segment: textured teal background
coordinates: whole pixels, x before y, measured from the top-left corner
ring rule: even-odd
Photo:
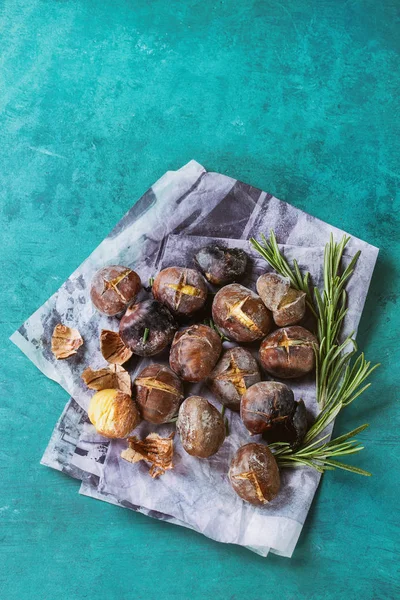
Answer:
[[[0,481],[0,597],[9,600],[95,599],[181,599],[246,600],[393,599],[399,597],[399,480],[398,455],[399,287],[400,234],[399,170],[400,130],[400,6],[398,0],[182,1],[63,0],[0,0],[0,56],[1,332]],[[38,464],[67,396],[62,389],[44,377],[6,338],[53,293],[151,183],[167,170],[179,167],[190,159],[264,189],[382,248],[358,339],[371,360],[383,362],[370,391],[338,420],[336,432],[368,420],[372,426],[362,437],[367,448],[355,461],[375,474],[370,480],[344,473],[328,474],[324,477],[292,561],[272,556],[265,560],[243,549],[217,544],[192,532],[77,495],[77,483]]]

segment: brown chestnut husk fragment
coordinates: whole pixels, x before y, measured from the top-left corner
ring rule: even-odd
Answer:
[[[201,309],[205,304],[207,297],[207,285],[202,275],[196,270],[180,267],[170,267],[163,270],[155,277],[152,289],[155,299],[169,308],[173,314],[180,315],[189,316]]]
[[[179,407],[183,399],[183,387],[182,383],[175,373],[167,367],[160,364],[151,364],[140,372],[134,382],[136,390],[136,399],[142,418],[147,421],[156,424],[166,423],[175,417],[178,413]]]
[[[51,349],[56,359],[65,359],[77,353],[77,350],[83,345],[83,340],[78,330],[59,323],[55,326],[52,337],[51,344]]]
[[[222,349],[222,345],[220,337],[213,329],[205,325],[200,324],[188,327],[176,333],[172,343],[170,354],[170,367],[183,381],[198,382],[208,377],[217,362]]]
[[[305,406],[303,401],[295,402],[292,390],[282,382],[260,382],[250,387],[242,397],[240,412],[243,423],[251,434],[262,434],[270,442],[288,442],[294,448],[299,446],[303,439],[307,430],[307,419]]]
[[[266,273],[259,277],[256,285],[257,291],[267,308],[273,312],[273,318],[276,324],[280,327],[293,325],[301,321],[305,314],[306,306],[306,294],[303,292],[290,287],[290,280],[274,273]]]
[[[278,494],[280,487],[280,481],[279,470],[275,459],[272,453],[268,447],[261,444],[254,443],[250,443],[239,448],[231,463],[229,471],[229,478],[234,491],[244,500],[256,506],[262,506],[274,499]]]
[[[133,303],[141,287],[141,282],[137,273],[127,267],[116,265],[111,265],[100,269],[94,276],[91,285],[90,293],[92,302],[98,311],[108,316],[114,316],[123,312],[129,305]]]
[[[121,458],[131,463],[135,463],[143,460],[150,463],[150,467],[149,474],[153,479],[165,474],[165,470],[169,470],[173,468],[173,439],[176,432],[172,432],[167,438],[163,438],[158,434],[153,432],[146,436],[145,440],[141,440],[135,436],[128,438],[129,447],[121,452]]]
[[[154,300],[146,300],[128,308],[120,323],[119,334],[123,343],[135,354],[141,356],[152,356],[162,351],[172,340],[177,327],[174,319],[167,308]]]
[[[128,361],[132,356],[133,352],[125,346],[118,332],[116,332],[109,330],[102,330],[100,337],[100,351],[107,362],[114,364],[121,365]]]
[[[207,458],[216,453],[224,442],[226,433],[224,420],[220,412],[210,403],[206,399],[199,396],[191,396],[184,401],[179,410],[177,425],[180,435],[182,446],[188,454],[201,458]]]
[[[245,251],[238,248],[227,248],[217,244],[211,244],[198,251],[194,258],[194,262],[199,269],[205,276],[208,281],[216,285],[225,285],[240,280],[245,274],[248,262],[248,256]]]
[[[220,289],[215,296],[212,307],[212,314],[214,322],[225,336],[238,342],[249,342],[254,341],[263,337],[271,330],[272,320],[271,314],[265,306],[260,297],[251,290],[239,284],[230,284]]]
[[[260,372],[256,361],[252,355],[247,349],[240,347],[234,347],[225,351],[209,377],[208,384],[211,390],[223,404],[232,410],[239,410],[241,398],[248,388],[261,380]]]
[[[302,376],[312,371],[315,365],[315,360],[314,347],[318,345],[316,337],[308,330],[300,326],[293,326],[279,329],[269,335],[262,341],[259,352],[260,362],[267,372],[276,377],[284,379],[294,378]]]

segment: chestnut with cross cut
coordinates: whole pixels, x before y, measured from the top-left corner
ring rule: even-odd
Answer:
[[[181,381],[176,374],[166,366],[159,364],[152,364],[142,370],[136,378],[134,382],[136,393],[136,401],[143,419],[154,424],[160,424],[165,423],[177,416],[179,407],[184,397],[183,392],[183,386]]]
[[[235,492],[244,500],[256,506],[263,506],[275,498],[279,492],[280,486],[280,479],[278,466],[272,453],[268,447],[264,445],[255,443],[249,443],[239,448],[239,449],[232,460],[229,471],[229,476],[230,482]]]
[[[210,389],[218,398],[223,404],[232,410],[239,410],[241,398],[248,388],[261,380],[258,364],[248,349],[240,347],[235,347],[226,350],[210,375],[208,381],[208,385]]]
[[[239,284],[230,284],[220,289],[215,296],[212,307],[212,314],[214,322],[225,336],[238,342],[249,342],[254,341],[263,337],[270,331],[272,324],[272,319],[270,311],[266,308],[260,297],[251,290]]]
[[[162,270],[155,278],[152,288],[153,294],[156,300],[165,305],[176,315],[182,315],[189,316],[201,309],[205,304],[207,297],[207,285],[202,275],[196,270],[180,267],[170,267]]]
[[[170,367],[183,381],[198,382],[208,377],[217,362],[222,349],[222,345],[220,337],[212,328],[205,325],[200,324],[190,326],[176,333],[172,343],[170,354]]]
[[[282,328],[275,331],[269,335],[262,341],[259,352],[260,362],[267,372],[273,376],[284,379],[294,378],[302,376],[312,371],[315,365],[315,359],[314,348],[319,346],[316,337],[308,330],[300,326],[291,326],[293,327]]]
[[[95,275],[92,280],[90,294],[92,302],[98,311],[108,316],[114,316],[123,312],[129,305],[133,303],[141,287],[141,282],[137,273],[127,267],[116,265],[112,265],[100,269]]]

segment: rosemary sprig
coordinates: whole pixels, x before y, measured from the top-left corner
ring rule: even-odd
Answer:
[[[210,319],[205,319],[203,322],[203,324],[208,326],[215,331],[220,337],[222,342],[223,341],[231,341],[230,339],[223,334],[215,324],[213,320],[214,319],[208,318]]]
[[[154,277],[149,277],[148,284],[149,282],[149,287],[151,288],[153,286],[154,282]]]
[[[149,335],[150,332],[149,328],[145,328],[142,340],[143,344],[147,342]]]

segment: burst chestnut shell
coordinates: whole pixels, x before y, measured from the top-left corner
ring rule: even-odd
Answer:
[[[100,269],[94,276],[92,280],[90,293],[92,302],[98,311],[108,316],[114,316],[123,312],[129,305],[133,303],[141,288],[141,282],[137,273],[127,267],[116,265],[111,265]]]
[[[142,418],[147,421],[156,424],[160,424],[168,422],[178,414],[179,407],[183,399],[183,386],[181,381],[174,372],[167,367],[160,364],[151,364],[140,372],[136,378],[134,384],[136,391],[136,399]]]
[[[152,287],[152,291],[155,299],[169,308],[173,314],[189,316],[201,309],[205,304],[207,297],[207,285],[202,275],[196,270],[180,267],[170,267],[163,270],[156,276]]]
[[[140,420],[139,414],[135,404],[130,396],[118,390],[112,389],[106,389],[98,392],[91,399],[88,411],[88,415],[90,420],[100,434],[110,438],[124,438],[137,426]]]
[[[299,377],[305,375],[313,370],[315,365],[315,361],[314,346],[319,346],[316,337],[308,330],[300,326],[291,326],[293,327],[282,328],[275,331],[269,335],[262,341],[259,352],[260,361],[262,365],[268,373],[275,377],[286,379]]]
[[[275,459],[268,447],[261,444],[253,443],[249,443],[239,448],[231,463],[229,471],[229,478],[232,486],[236,493],[244,500],[256,506],[263,506],[275,498],[279,492],[280,486],[280,481],[279,470]]]

